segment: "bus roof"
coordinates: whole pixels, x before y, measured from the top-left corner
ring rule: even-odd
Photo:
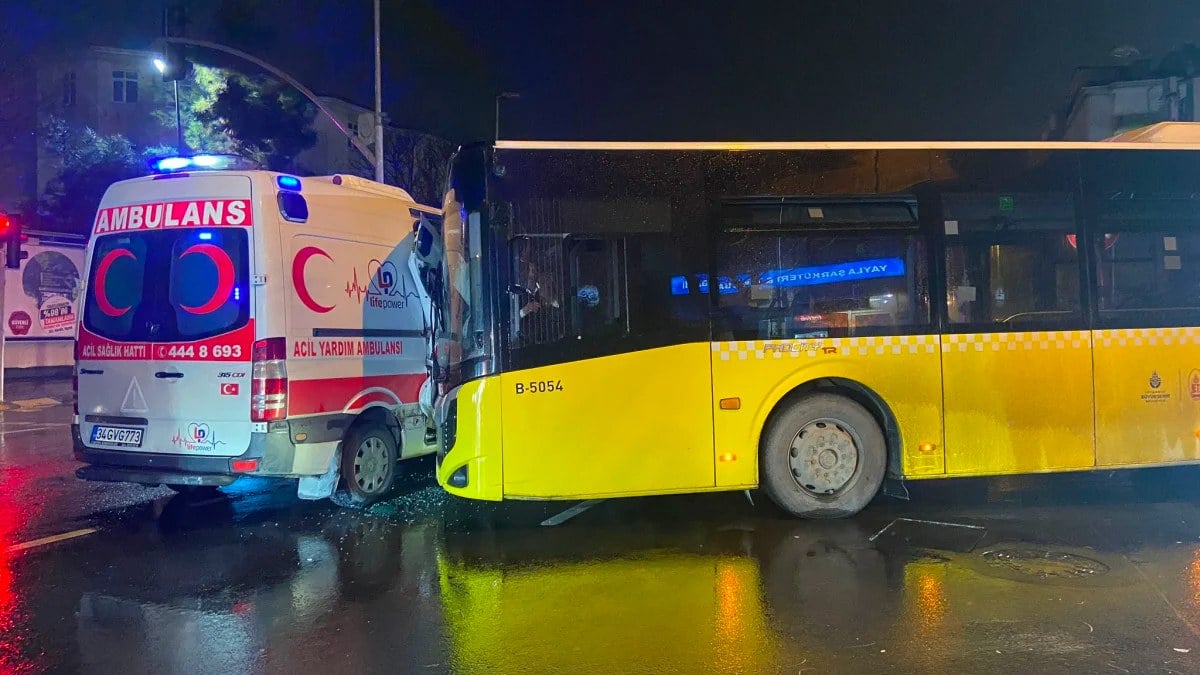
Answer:
[[[1107,141],[821,141],[685,141],[651,142],[629,141],[563,141],[501,140],[494,143],[495,149],[514,150],[580,150],[603,151],[809,151],[826,150],[835,151],[864,150],[1200,150],[1200,142],[1155,141],[1151,142]]]

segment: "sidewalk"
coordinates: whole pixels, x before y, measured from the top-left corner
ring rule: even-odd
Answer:
[[[73,400],[72,383],[69,374],[64,377],[61,372],[48,372],[39,377],[29,377],[30,373],[18,374],[11,370],[6,373],[4,397],[1,410],[6,409],[38,407],[70,404]]]

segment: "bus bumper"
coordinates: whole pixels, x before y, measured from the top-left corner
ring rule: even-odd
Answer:
[[[460,497],[479,500],[500,501],[503,496],[501,419],[499,377],[490,377],[466,383],[452,390],[437,402],[435,413],[438,435],[436,471],[439,484],[451,494]]]

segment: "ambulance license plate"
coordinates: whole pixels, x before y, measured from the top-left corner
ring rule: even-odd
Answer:
[[[144,429],[134,428],[103,426],[98,425],[93,427],[91,435],[91,442],[100,445],[123,447],[141,447]]]

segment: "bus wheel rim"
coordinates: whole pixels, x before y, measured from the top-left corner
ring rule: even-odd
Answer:
[[[373,494],[381,491],[391,470],[387,457],[387,449],[382,440],[373,436],[363,440],[358,447],[354,463],[354,480],[356,484],[364,493]]]
[[[832,418],[819,418],[806,423],[796,435],[789,450],[789,463],[792,476],[796,483],[802,490],[819,497],[828,497],[836,495],[850,484],[859,467],[861,442],[851,427],[843,421]]]

